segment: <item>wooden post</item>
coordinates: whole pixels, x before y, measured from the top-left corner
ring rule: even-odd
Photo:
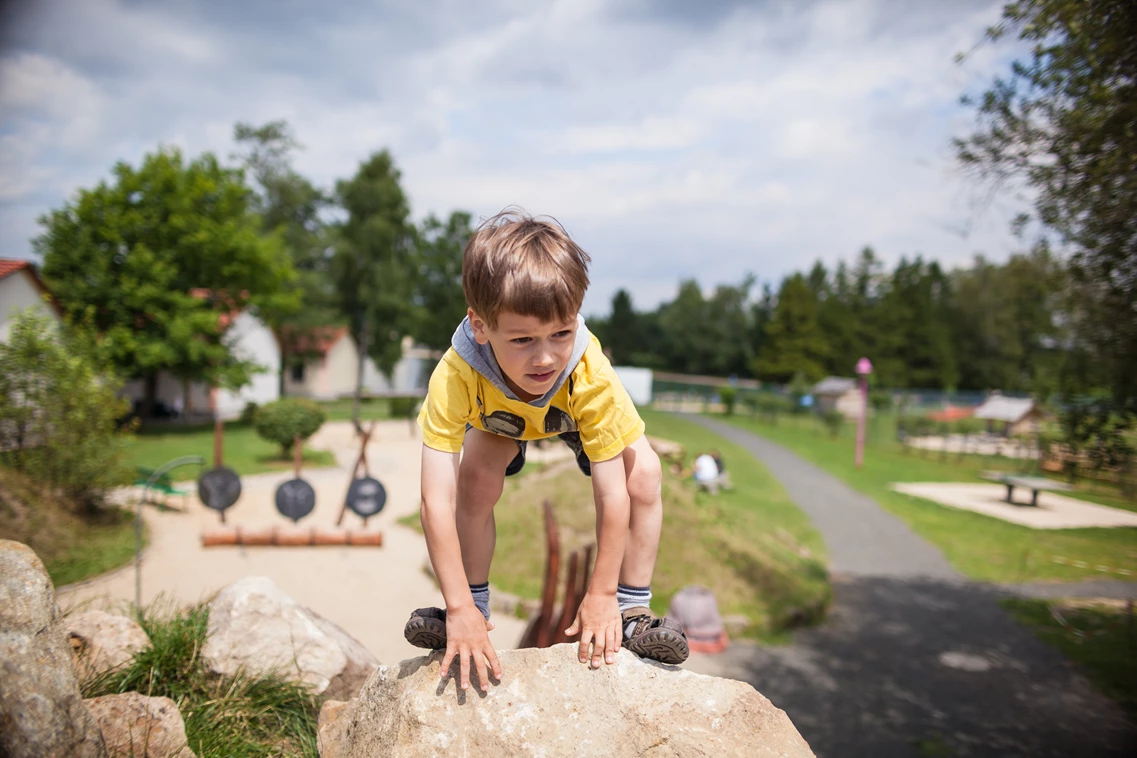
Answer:
[[[294,439],[294,470],[296,478],[300,478],[300,474],[302,466],[303,452],[303,441],[300,436],[296,435]]]
[[[213,454],[213,459],[214,467],[221,467],[223,464],[223,443],[224,425],[220,417],[215,417],[214,441]]]

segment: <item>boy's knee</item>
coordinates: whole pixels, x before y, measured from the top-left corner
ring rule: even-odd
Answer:
[[[652,505],[659,499],[661,487],[662,469],[659,458],[651,448],[647,447],[645,451],[639,453],[628,479],[628,487],[629,495],[632,505]]]
[[[491,506],[495,504],[502,494],[504,486],[504,472],[492,470],[485,466],[471,466],[461,472],[459,479],[459,486],[464,496],[458,500],[477,506]]]

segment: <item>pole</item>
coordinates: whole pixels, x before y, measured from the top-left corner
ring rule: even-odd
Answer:
[[[858,469],[863,466],[866,420],[868,400],[867,395],[867,374],[860,374],[860,390],[862,405],[858,418],[855,460],[855,465]]]

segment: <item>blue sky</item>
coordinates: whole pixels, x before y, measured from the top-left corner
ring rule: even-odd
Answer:
[[[30,257],[37,216],[105,177],[116,160],[136,161],[162,143],[229,156],[233,123],[288,119],[304,147],[295,166],[322,187],[349,176],[372,151],[387,147],[397,159],[416,218],[463,208],[483,218],[510,204],[557,217],[593,256],[593,281],[584,312],[606,312],[613,291],[624,286],[641,309],[673,296],[680,279],[694,277],[706,288],[739,281],[748,271],[767,282],[819,259],[832,264],[871,243],[886,263],[918,252],[953,267],[981,253],[998,260],[1020,247],[1007,222],[1026,202],[1008,193],[991,198],[954,163],[949,139],[966,132],[974,117],[957,99],[1005,70],[1011,49],[982,45],[960,66],[952,56],[975,46],[1002,6],[985,0],[840,0],[797,2],[622,0],[380,2],[40,0],[6,5],[0,30],[0,257]]]

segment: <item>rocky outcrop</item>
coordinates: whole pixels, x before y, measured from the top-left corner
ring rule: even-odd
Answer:
[[[572,757],[583,756],[730,756],[800,758],[814,755],[786,715],[746,683],[702,675],[640,659],[623,649],[614,664],[594,670],[578,662],[575,644],[562,644],[551,648],[501,651],[503,682],[478,695],[473,676],[471,691],[459,692],[452,677],[439,684],[441,653],[378,668],[352,702],[326,702],[320,714],[319,747],[321,758],[408,757],[467,755]]]
[[[171,699],[163,697],[148,697],[136,692],[102,696],[84,701],[101,728],[110,758],[196,758],[194,752],[188,747],[184,723],[178,707]]]
[[[150,640],[140,625],[131,619],[97,610],[93,610],[67,617],[66,623],[72,649],[75,656],[78,673],[81,678],[116,670],[128,664],[136,653],[149,646]]]
[[[346,699],[355,695],[363,683],[379,664],[378,660],[357,641],[336,625],[299,604],[265,577],[249,577],[224,588],[210,604],[208,636],[203,652],[206,661],[214,673],[231,675],[242,669],[254,673],[278,672],[309,685],[315,693],[334,699]]]
[[[0,754],[9,758],[40,758],[44,756],[67,756],[71,758],[105,757],[107,753],[98,725],[85,706],[80,694],[64,621],[56,605],[53,585],[41,561],[31,549],[20,543],[0,539]]]

